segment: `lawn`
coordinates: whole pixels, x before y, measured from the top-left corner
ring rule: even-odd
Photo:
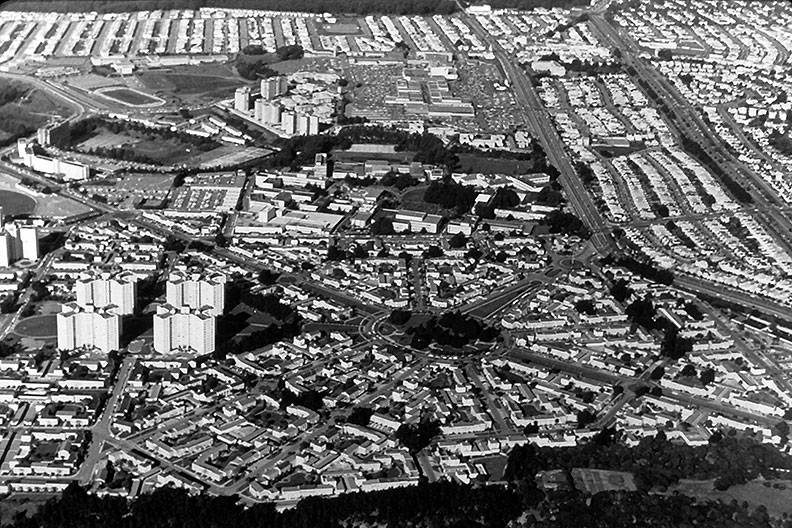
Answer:
[[[120,134],[113,133],[104,128],[99,128],[92,137],[88,138],[79,145],[79,150],[86,153],[95,148],[106,148],[125,147],[132,150],[137,154],[151,159],[157,162],[180,163],[191,161],[199,154],[206,154],[194,146],[183,142],[176,138],[167,138],[159,137],[155,134],[147,134],[131,130],[126,131]]]
[[[52,337],[57,335],[57,324],[55,315],[42,315],[38,316],[33,316],[20,320],[14,328],[15,333],[25,337],[40,338],[45,338]]]
[[[6,190],[0,190],[0,207],[2,207],[3,215],[9,215],[13,216],[33,213],[35,211],[37,203],[34,198],[18,192]]]
[[[152,97],[142,92],[123,87],[117,87],[115,88],[104,89],[98,92],[102,95],[132,106],[146,106],[155,105],[162,102],[162,100],[158,98]]]
[[[533,166],[533,162],[528,160],[519,160],[485,157],[474,154],[466,153],[461,153],[458,155],[459,161],[459,172],[474,173],[516,175],[529,173]]]
[[[238,78],[234,72],[229,69],[221,74],[207,74],[184,72],[165,72],[155,71],[145,72],[138,75],[139,79],[150,89],[159,92],[165,92],[171,94],[195,94],[210,93],[218,91],[226,91],[230,92],[237,87],[247,84],[245,80]]]
[[[69,110],[51,97],[35,88],[22,82],[5,79],[0,79],[0,144],[6,144],[18,137],[27,135],[46,123],[56,116],[62,117],[70,114]]]
[[[404,209],[421,211],[432,214],[445,215],[449,212],[444,210],[440,205],[426,202],[423,198],[428,186],[426,185],[420,185],[406,190],[401,196],[401,205]]]
[[[728,503],[733,499],[740,502],[746,501],[753,507],[761,505],[765,506],[771,516],[779,516],[783,514],[792,512],[792,481],[765,481],[755,480],[742,485],[735,485],[724,491],[719,491],[714,489],[712,480],[700,481],[682,480],[677,484],[668,488],[667,493],[679,492],[682,494],[694,497],[698,499],[721,500]]]

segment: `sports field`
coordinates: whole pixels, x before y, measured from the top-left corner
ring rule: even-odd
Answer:
[[[0,207],[2,207],[3,215],[14,215],[30,214],[35,211],[37,203],[34,198],[18,192],[6,190],[0,190]]]
[[[24,337],[41,338],[53,337],[57,335],[57,324],[55,315],[41,315],[25,318],[18,322],[14,329],[14,332]]]
[[[163,100],[149,95],[142,92],[124,87],[114,87],[98,90],[96,91],[104,96],[131,106],[154,106],[165,103]]]

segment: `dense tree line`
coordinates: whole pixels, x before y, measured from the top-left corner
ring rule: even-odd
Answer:
[[[584,239],[590,238],[591,233],[582,220],[572,213],[556,210],[547,214],[541,223],[549,227],[551,233],[577,236]]]
[[[379,183],[384,186],[393,186],[400,190],[403,190],[407,188],[418,184],[419,180],[410,174],[406,173],[395,173],[391,171],[383,176]]]
[[[434,316],[417,326],[409,328],[406,332],[412,335],[411,346],[421,349],[428,347],[433,342],[443,346],[447,345],[456,348],[461,348],[468,344],[478,341],[493,341],[498,338],[499,332],[497,328],[486,325],[475,318],[458,312],[447,312],[438,317]]]
[[[469,211],[472,207],[477,193],[474,187],[470,186],[465,186],[456,182],[449,178],[445,178],[441,180],[432,181],[424,193],[423,200],[428,203],[436,204],[445,209],[453,209],[457,215],[461,215]]]
[[[430,444],[433,438],[437,436],[441,433],[439,421],[428,419],[422,419],[419,423],[413,424],[402,424],[396,432],[396,436],[399,441],[413,453],[416,453]]]
[[[684,495],[657,495],[640,492],[627,492],[621,491],[601,492],[591,496],[571,491],[555,491],[548,494],[547,499],[538,506],[535,517],[530,516],[526,526],[530,528],[672,528],[695,526],[701,528],[769,528],[773,526],[790,527],[789,521],[776,524],[770,521],[766,508],[761,507],[751,510],[746,503],[698,500]]]
[[[253,80],[277,76],[278,72],[270,67],[262,60],[246,60],[239,55],[235,61],[235,68],[240,76],[248,80]]]
[[[274,322],[261,329],[245,335],[235,335],[221,339],[219,334],[218,337],[218,343],[214,355],[215,359],[224,359],[231,354],[237,354],[258,349],[285,339],[290,339],[298,335],[302,332],[302,319],[297,315],[295,318],[284,322]],[[225,320],[221,319],[218,325],[218,327],[230,318],[226,315]],[[223,332],[220,328],[218,333]]]
[[[11,82],[12,83],[3,83],[0,87],[0,106],[3,106],[9,103],[15,102],[19,100],[28,93],[29,90],[25,87],[19,84]]]
[[[401,326],[405,324],[410,320],[412,316],[412,312],[409,310],[399,309],[395,309],[388,315],[388,321],[396,325]]]
[[[29,86],[14,82],[4,82],[0,87],[0,128],[7,136],[0,141],[0,146],[4,146],[12,144],[18,139],[32,134],[36,129],[35,123],[31,121],[31,117],[29,111],[17,104],[30,92]]]
[[[673,285],[674,275],[671,270],[659,268],[651,261],[639,261],[630,256],[623,255],[619,256],[609,255],[601,260],[602,265],[611,265],[626,268],[631,272],[642,277],[655,282],[667,285]]]
[[[30,86],[12,81],[4,81],[0,86],[0,130],[5,133],[0,142],[0,146],[6,146],[15,143],[19,138],[28,136],[34,132],[37,128],[29,110],[19,104],[31,91]]]
[[[698,160],[716,176],[738,201],[744,204],[749,204],[753,203],[753,198],[743,185],[738,182],[730,175],[725,172],[720,166],[705,150],[698,142],[684,135],[681,138],[681,147]]]
[[[52,142],[54,146],[65,150],[72,149],[79,144],[95,135],[101,128],[115,134],[124,134],[131,130],[155,139],[174,139],[203,151],[208,151],[216,148],[221,145],[215,140],[183,133],[164,128],[152,128],[139,123],[107,119],[99,116],[95,116],[73,123],[63,125],[64,129],[62,134],[53,135]],[[154,165],[167,164],[170,160],[161,160],[152,158],[138,152],[134,146],[121,145],[113,147],[98,147],[87,150],[89,154],[120,160]]]
[[[96,11],[100,13],[137,11],[197,9],[201,7],[215,7],[245,9],[255,9],[279,11],[297,11],[319,13],[325,12],[366,15],[371,14],[419,15],[450,14],[456,10],[456,4],[451,0],[404,0],[397,2],[386,0],[349,0],[340,5],[337,0],[18,0],[5,7],[29,11],[60,12],[85,12]]]
[[[726,489],[732,485],[743,483],[758,477],[771,478],[780,476],[779,470],[792,469],[792,458],[769,445],[760,443],[750,438],[737,436],[733,430],[726,435],[715,432],[707,445],[700,446],[672,443],[661,430],[653,437],[645,437],[634,447],[627,446],[622,440],[621,433],[613,429],[605,429],[587,441],[577,446],[560,448],[538,447],[532,443],[516,446],[509,454],[505,477],[509,481],[525,480],[531,482],[539,471],[555,469],[591,468],[631,472],[639,490],[647,491],[655,487],[664,488],[684,478],[700,480],[715,479],[715,488]]]
[[[274,528],[339,527],[347,525],[387,525],[394,528],[414,527],[416,521],[440,528],[454,526],[503,528],[521,513],[519,493],[500,486],[476,487],[447,482],[436,482],[403,488],[366,493],[345,494],[335,498],[311,498],[303,500],[293,508],[278,512],[273,504],[262,504],[246,507],[239,502],[237,496],[190,495],[183,490],[166,486],[130,501],[121,497],[93,495],[75,484],[70,485],[60,496],[50,500],[33,513],[19,515],[5,527],[10,528],[241,528]]]
[[[252,293],[251,289],[255,285],[250,281],[236,276],[226,286],[226,312],[218,320],[217,327],[218,331],[215,355],[216,359],[224,359],[230,354],[236,354],[257,349],[284,339],[289,339],[300,334],[302,327],[302,319],[293,307],[281,302],[279,297],[273,294]],[[267,314],[275,320],[264,327],[245,335],[239,335],[248,325],[249,315],[245,309],[237,310],[241,303],[249,309]]]
[[[469,146],[456,144],[447,145],[438,137],[429,133],[411,133],[391,127],[377,126],[351,125],[343,127],[335,136],[318,135],[310,136],[300,136],[276,141],[275,146],[280,150],[275,154],[267,158],[261,165],[265,168],[277,168],[290,167],[294,169],[306,164],[312,163],[316,154],[329,152],[333,150],[348,150],[354,143],[394,145],[396,152],[414,152],[413,161],[443,167],[450,173],[459,166],[459,153],[472,153],[488,157],[505,158],[520,160],[526,159],[534,162],[528,173],[547,173],[553,182],[558,176],[560,172],[553,166],[548,164],[546,154],[537,142],[530,153],[516,153],[505,151],[481,151]],[[401,188],[411,182],[406,176],[402,179],[396,178],[393,183]],[[558,190],[559,186],[551,184],[554,190]]]
[[[792,140],[790,137],[789,132],[785,133],[781,133],[775,129],[769,136],[769,144],[783,154],[788,155],[792,155]]]
[[[240,76],[249,80],[255,80],[261,78],[266,78],[280,75],[277,71],[269,67],[269,64],[279,61],[298,59],[304,57],[304,51],[302,47],[298,45],[292,45],[282,46],[276,49],[274,53],[267,53],[260,44],[245,46],[237,56],[235,60],[235,68]]]

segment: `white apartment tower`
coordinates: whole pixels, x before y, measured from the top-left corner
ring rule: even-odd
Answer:
[[[177,308],[186,307],[196,310],[206,309],[214,316],[218,316],[223,313],[225,301],[225,291],[226,277],[221,273],[214,272],[194,273],[179,271],[174,271],[168,278],[166,290],[166,303]]]
[[[235,92],[234,103],[234,107],[237,111],[242,112],[248,112],[250,108],[250,88],[247,86],[242,86],[244,87],[237,88]]]
[[[254,105],[254,118],[256,122],[263,123],[264,121],[264,102],[260,99],[256,99]]]
[[[153,320],[154,350],[162,354],[169,354],[175,352],[189,352],[198,355],[203,355],[213,353],[215,349],[216,317],[207,309],[192,309],[186,306],[179,308],[168,304],[159,306]]]
[[[107,272],[102,272],[76,281],[75,290],[77,302],[80,306],[104,306],[113,305],[117,307],[116,312],[120,315],[129,315],[134,313],[137,289],[137,277],[134,273],[128,272],[113,273]]]
[[[58,348],[62,350],[72,350],[84,347],[93,348],[105,353],[119,349],[121,330],[121,318],[116,311],[116,307],[111,305],[101,308],[96,308],[90,305],[86,306],[80,306],[76,303],[66,303],[57,315]]]
[[[276,124],[280,123],[281,117],[281,107],[276,103],[265,103],[263,107],[263,118],[265,123],[272,124]]]
[[[39,260],[39,251],[38,244],[39,234],[37,226],[17,223],[4,224],[0,220],[0,267],[8,267],[16,261],[22,259],[33,261]],[[0,217],[2,213],[0,210]]]
[[[275,76],[260,80],[260,88],[261,98],[264,100],[269,101],[285,93],[287,85],[285,77],[281,76]]]
[[[288,111],[282,113],[281,118],[281,127],[286,134],[290,135],[294,135],[297,130],[297,116],[294,112]]]

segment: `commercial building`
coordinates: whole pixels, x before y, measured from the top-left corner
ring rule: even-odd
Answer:
[[[209,309],[192,309],[186,306],[177,308],[169,304],[159,306],[153,320],[154,340],[154,351],[163,354],[169,354],[175,352],[187,352],[199,355],[210,354],[215,350],[216,319]]]
[[[202,273],[191,273],[180,271],[175,271],[169,275],[166,290],[166,303],[177,308],[186,307],[195,310],[207,310],[212,316],[217,316],[223,313],[225,301],[225,289],[226,277],[221,273],[214,272]]]
[[[58,348],[62,350],[72,350],[86,347],[106,353],[119,348],[121,331],[121,319],[116,311],[116,307],[111,305],[99,308],[90,305],[82,306],[74,302],[63,305],[62,310],[57,316]]]
[[[116,312],[120,315],[129,315],[134,313],[137,289],[137,276],[130,272],[122,272],[114,274],[107,272],[103,272],[78,280],[75,285],[77,303],[81,306],[104,306],[113,305],[117,307]]]

